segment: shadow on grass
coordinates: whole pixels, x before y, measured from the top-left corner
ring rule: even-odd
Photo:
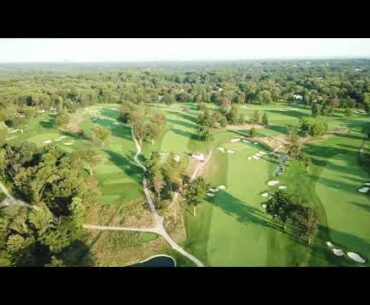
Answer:
[[[196,124],[181,120],[169,119],[167,121],[177,125],[179,125],[189,128],[195,128],[196,126]]]
[[[281,226],[270,219],[267,214],[262,212],[255,208],[245,204],[244,202],[233,196],[229,192],[220,191],[217,196],[216,200],[212,200],[208,199],[209,202],[215,206],[220,208],[228,215],[235,217],[238,222],[248,224],[270,228],[275,230],[282,231]]]
[[[196,134],[192,133],[188,131],[181,130],[181,129],[174,128],[170,130],[174,131],[173,132],[177,134],[185,137],[196,141],[200,141],[202,140],[200,136]]]
[[[370,213],[370,205],[368,205],[361,203],[353,202],[349,202],[352,204],[364,210],[365,211]],[[366,196],[365,194],[364,196]],[[370,197],[369,198],[370,200]]]
[[[142,169],[138,166],[135,164],[133,158],[134,154],[132,151],[132,156],[128,157],[126,157],[111,150],[104,150],[108,155],[110,157],[110,161],[117,166],[125,173],[136,181],[136,182],[141,183],[141,179]]]
[[[53,129],[55,126],[55,118],[50,118],[47,120],[43,120],[38,123],[44,128],[49,129]]]
[[[63,250],[61,254],[59,255],[63,262],[66,266],[85,267],[89,267],[94,266],[94,262],[92,256],[91,257],[90,247],[89,247],[83,242],[78,240],[78,241],[73,242],[70,246]]]
[[[103,108],[99,110],[100,114],[107,117],[114,119],[117,119],[119,115],[119,109],[118,111],[107,108]],[[114,108],[113,106],[112,108]]]
[[[290,116],[298,119],[306,117],[311,115],[299,111],[293,110],[285,110],[284,112],[277,110],[269,110],[269,112],[274,113],[280,114],[281,115]]]
[[[267,125],[269,126],[265,126],[265,129],[274,131],[280,133],[287,134],[288,132],[288,128],[284,126],[280,125]]]

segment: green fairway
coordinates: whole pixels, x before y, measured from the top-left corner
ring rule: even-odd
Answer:
[[[97,125],[104,127],[110,130],[112,134],[108,142],[104,147],[96,143],[94,146],[101,152],[101,156],[102,162],[98,164],[94,170],[94,174],[97,178],[101,189],[101,199],[102,203],[110,204],[130,202],[144,199],[140,182],[141,169],[138,168],[133,161],[133,156],[135,152],[135,147],[131,137],[131,133],[130,129],[122,124],[117,122],[118,113],[118,105],[112,104],[102,104],[80,109],[77,111],[77,115],[81,116],[81,122],[79,126],[87,135],[91,134],[91,129]],[[67,132],[62,132],[54,127],[54,116],[45,114],[33,121],[24,129],[24,132],[11,141],[20,143],[25,140],[32,142],[38,145],[48,145],[55,144],[70,152],[89,143],[89,141],[82,138],[78,138]],[[65,137],[59,141],[54,141],[61,137]],[[65,145],[65,143],[73,143],[70,145]],[[45,143],[45,141],[51,141],[51,143]]]
[[[274,176],[278,161],[268,154],[258,160],[248,159],[260,151],[268,151],[259,144],[229,141],[240,132],[223,129],[213,130],[213,140],[205,141],[198,139],[195,121],[198,111],[190,108],[188,104],[176,104],[149,106],[149,110],[161,112],[166,116],[167,124],[159,138],[153,143],[144,142],[144,154],[146,158],[154,149],[162,153],[162,161],[171,151],[180,155],[186,168],[188,154],[197,151],[206,152],[212,148],[213,155],[204,177],[212,186],[225,185],[226,189],[207,199],[197,208],[197,217],[192,215],[191,209],[185,209],[187,239],[183,243],[184,247],[208,266],[352,266],[357,264],[345,257],[336,257],[324,243],[329,240],[346,251],[354,251],[370,261],[370,201],[368,195],[361,194],[356,190],[370,180],[369,174],[359,159],[359,150],[364,140],[359,132],[367,121],[364,116],[344,117],[340,110],[328,119],[329,128],[347,127],[351,130],[349,134],[332,135],[310,144],[304,149],[314,162],[308,172],[298,161],[290,161],[283,176],[278,178]],[[94,126],[98,125],[109,129],[112,134],[106,145],[94,144],[101,153],[102,160],[93,171],[101,188],[101,204],[118,204],[144,200],[141,183],[142,170],[135,165],[133,158],[136,150],[132,140],[130,128],[117,122],[119,104],[103,104],[80,109],[75,113],[81,117],[79,125],[88,137]],[[281,227],[264,212],[262,193],[275,191],[277,187],[268,187],[267,181],[277,179],[292,192],[300,195],[306,204],[318,210],[320,214],[321,228],[312,247],[282,232]],[[70,133],[57,130],[54,126],[54,116],[45,114],[34,120],[20,133],[8,142],[19,143],[25,140],[41,145],[49,145],[48,141],[70,152],[91,142],[86,139],[77,137]],[[287,133],[288,124],[297,125],[300,118],[310,115],[310,109],[303,106],[274,105],[270,106],[249,105],[240,108],[248,121],[256,109],[262,114],[266,111],[271,125],[257,131],[257,135],[271,137]],[[171,250],[170,255],[178,256],[179,265],[192,265]],[[234,154],[217,151],[218,146],[234,150]]]
[[[356,191],[366,182],[370,182],[369,173],[358,163],[358,152],[363,139],[358,132],[367,120],[362,116],[348,118],[339,113],[328,118],[329,128],[348,127],[353,131],[348,135],[333,136],[309,145],[306,150],[314,162],[308,173],[298,161],[289,162],[284,175],[278,178],[273,177],[277,165],[276,160],[265,157],[257,161],[253,160],[247,161],[247,157],[252,155],[260,149],[251,144],[230,143],[231,132],[219,132],[215,134],[215,140],[207,146],[212,147],[219,145],[237,150],[236,154],[223,154],[217,151],[213,156],[205,178],[214,186],[224,184],[227,188],[217,194],[215,198],[208,199],[200,206],[196,218],[190,212],[186,212],[187,234],[186,248],[211,266],[348,266],[361,265],[352,261],[347,257],[336,257],[325,244],[328,239],[345,251],[351,251],[361,254],[368,262],[369,244],[370,201],[368,196]],[[265,185],[269,179],[278,179],[281,184],[287,185],[288,190],[301,196],[306,204],[318,210],[321,218],[321,228],[314,244],[310,246],[306,243],[284,234],[280,229],[263,210],[261,192],[270,191],[277,188]],[[287,124],[297,124],[300,118],[309,114],[309,109],[302,107],[292,107],[282,111],[283,106],[271,106],[248,105],[244,110],[247,115],[263,109],[268,113],[271,127],[258,131],[259,136],[273,136],[286,132]]]

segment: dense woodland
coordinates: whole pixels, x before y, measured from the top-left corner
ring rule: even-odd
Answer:
[[[6,128],[22,128],[33,118],[44,112],[57,114],[56,125],[61,126],[68,122],[68,113],[73,113],[77,108],[100,103],[122,103],[120,121],[130,123],[139,141],[147,140],[154,141],[167,121],[161,113],[146,113],[141,106],[152,103],[194,102],[204,111],[197,117],[199,135],[207,139],[210,135],[209,128],[231,124],[244,123],[244,118],[240,117],[236,106],[250,103],[267,104],[284,102],[289,103],[302,103],[312,107],[312,118],[302,121],[301,132],[312,135],[318,135],[326,131],[327,127],[321,118],[335,108],[345,108],[349,116],[353,108],[370,112],[370,60],[353,60],[348,61],[296,61],[263,63],[259,62],[209,63],[194,63],[187,65],[149,65],[145,67],[137,67],[120,65],[102,66],[86,65],[58,66],[48,65],[40,66],[0,65],[0,172],[1,180],[17,198],[38,208],[29,210],[19,205],[8,210],[0,209],[0,265],[63,265],[62,253],[80,238],[85,210],[96,200],[96,182],[92,174],[92,168],[95,162],[93,150],[68,154],[54,146],[41,148],[27,143],[15,147],[5,142]],[[183,178],[173,162],[165,167],[158,165],[158,154],[154,153],[147,162],[149,168],[148,177],[152,182],[152,189],[159,204],[161,199],[169,200],[170,191],[177,190],[183,185]],[[206,185],[200,180],[188,188],[186,193],[190,201],[204,193]],[[95,135],[103,142],[109,135],[105,129],[94,130]],[[204,103],[212,103],[219,106],[218,111],[209,112],[206,108],[202,108]],[[268,118],[255,114],[254,123],[268,124]],[[291,155],[300,155],[294,143],[294,134],[292,140]],[[275,202],[271,202],[271,210],[274,214]],[[88,169],[89,176],[84,173],[84,164]]]

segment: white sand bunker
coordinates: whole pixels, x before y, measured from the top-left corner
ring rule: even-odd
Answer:
[[[117,122],[112,123],[115,125],[121,125],[119,124],[121,123]]]
[[[268,181],[267,185],[270,186],[274,186],[280,183],[278,180],[270,180],[272,181]]]
[[[327,241],[326,244],[328,247],[332,248],[335,246],[329,241]]]
[[[260,195],[265,198],[269,197],[269,193],[267,192],[263,193]]]
[[[225,151],[226,150],[222,147],[217,147],[217,150],[224,153]]]
[[[51,140],[47,140],[42,143],[44,144],[48,144],[52,142]]]
[[[259,160],[261,158],[257,156],[255,154],[252,158],[256,160]]]
[[[362,258],[359,254],[352,252],[347,252],[348,257],[355,261],[359,263],[364,263],[366,262],[365,259]]]
[[[287,186],[283,185],[282,185],[277,188],[279,189],[287,189]]]
[[[235,150],[227,149],[227,152],[231,154],[234,154],[235,152]]]
[[[247,144],[251,143],[247,140],[244,139],[241,141]]]
[[[57,142],[63,140],[59,138],[53,140]]]
[[[344,251],[341,249],[333,248],[332,250],[335,255],[338,256],[343,256],[344,255]]]
[[[363,187],[357,190],[362,193],[367,193],[369,191],[370,187]]]
[[[370,186],[370,182],[366,183],[363,185],[367,186]]]
[[[63,143],[63,144],[68,146],[74,144],[71,142],[66,142],[68,143]]]
[[[61,136],[58,138],[62,139],[66,138],[66,136]]]
[[[207,193],[207,196],[210,197],[214,197],[216,195],[213,193]]]
[[[241,139],[239,138],[234,138],[230,140],[230,142],[235,143],[241,141]]]
[[[226,186],[223,185],[219,185],[218,188],[220,190],[222,190],[226,189]]]
[[[259,151],[259,154],[262,155],[266,155],[268,153],[264,151]]]
[[[215,193],[219,191],[219,189],[217,188],[210,188],[209,191]]]
[[[267,204],[262,204],[262,208],[266,209],[267,208]]]
[[[259,145],[257,144],[259,143],[255,142],[252,144]]]
[[[248,157],[248,160],[251,160],[252,158],[253,157]]]

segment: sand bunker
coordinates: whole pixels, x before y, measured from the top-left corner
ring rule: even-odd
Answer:
[[[362,258],[359,254],[352,252],[347,252],[348,257],[355,261],[359,263],[364,263],[366,262],[365,259]]]
[[[253,157],[248,157],[248,160],[251,160],[252,158]]]
[[[256,160],[259,160],[261,158],[257,156],[253,156],[252,158]]]
[[[219,191],[219,189],[217,188],[210,188],[209,191],[215,193]]]
[[[68,146],[74,144],[71,142],[66,142],[68,143],[63,143],[63,144]]]
[[[338,256],[343,256],[344,254],[343,250],[341,249],[333,248],[332,250],[335,255]]]
[[[268,182],[267,185],[270,186],[274,186],[280,183],[278,180],[272,180]]]
[[[52,140],[47,140],[42,143],[44,144],[48,144],[52,142]]]
[[[227,186],[222,185],[218,186],[219,191],[220,190],[223,190],[227,188],[225,187]]]
[[[234,138],[230,140],[230,142],[235,143],[241,141],[241,139],[239,138]]]
[[[247,144],[251,143],[247,140],[243,140],[241,141]]]
[[[282,185],[277,188],[279,189],[287,189],[287,186]]]
[[[362,193],[367,193],[369,191],[370,187],[363,187],[357,190]]]
[[[263,193],[260,195],[265,198],[269,197],[269,193],[267,192]]]
[[[227,149],[227,152],[231,154],[234,154],[235,152],[235,150]]]
[[[262,208],[266,209],[267,208],[267,204],[262,204]]]
[[[365,183],[364,185],[366,186],[370,186],[370,181],[369,183]]]
[[[332,248],[335,246],[329,241],[327,241],[326,244],[328,247]]]
[[[253,144],[257,145],[259,143],[255,142]]]
[[[216,195],[213,193],[207,193],[207,196],[210,197],[214,197]]]

